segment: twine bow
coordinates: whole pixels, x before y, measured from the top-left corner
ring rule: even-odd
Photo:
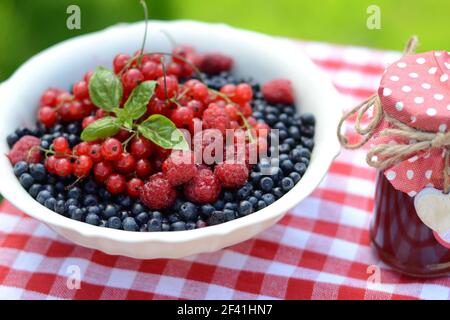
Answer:
[[[360,104],[344,115],[339,122],[337,135],[340,142],[343,147],[349,149],[358,149],[364,145],[373,137],[379,124],[384,120],[390,124],[389,128],[382,130],[379,134],[380,136],[402,138],[406,143],[383,144],[377,145],[371,148],[367,154],[366,159],[367,163],[371,166],[378,169],[385,169],[405,160],[418,153],[427,150],[435,148],[445,148],[445,161],[443,173],[444,183],[444,193],[448,194],[450,191],[450,180],[448,175],[450,154],[449,150],[450,142],[450,131],[445,133],[439,132],[428,132],[419,130],[409,126],[392,117],[384,111],[378,94],[374,94]],[[346,121],[355,114],[357,115],[355,123],[355,130],[362,138],[358,143],[350,144],[347,138],[342,132],[342,128]],[[404,55],[408,55],[413,53],[417,44],[417,37],[412,37],[409,41],[405,51]],[[363,116],[373,107],[373,117],[365,127],[361,126]]]

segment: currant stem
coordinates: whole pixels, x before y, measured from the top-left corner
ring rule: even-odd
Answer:
[[[140,4],[143,6],[145,19],[145,28],[144,37],[142,43],[141,50],[138,59],[138,66],[140,66],[142,62],[143,54],[144,56],[144,51],[146,43],[147,36],[148,30],[148,24],[149,20],[148,7],[145,0],[140,0]]]
[[[252,128],[245,117],[241,112],[238,112],[238,114],[241,118],[243,122],[244,126],[247,130],[249,138],[250,143],[254,143],[255,141],[255,139],[252,132]]]
[[[130,141],[138,135],[138,132],[136,131],[132,131],[133,133],[130,137],[125,140],[122,144],[124,151],[127,151],[127,148]]]
[[[166,67],[164,61],[164,57],[161,58],[161,63],[163,70],[164,87],[166,100],[167,102],[171,102],[169,100],[167,86],[167,74]]]

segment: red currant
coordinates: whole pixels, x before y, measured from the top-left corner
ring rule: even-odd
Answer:
[[[59,159],[57,159],[55,163],[55,173],[59,176],[64,177],[69,176],[72,172],[72,164],[69,159],[63,158]]]
[[[201,83],[196,83],[191,90],[192,95],[194,99],[201,101],[204,101],[208,96],[209,92],[208,88],[205,84]]]
[[[106,187],[108,191],[112,194],[118,194],[123,193],[126,189],[127,185],[126,180],[124,176],[119,174],[111,174],[106,180]]]
[[[163,99],[159,99],[155,97],[153,97],[150,101],[148,107],[148,111],[150,115],[154,114],[158,114],[167,115],[169,112],[170,111],[168,106],[165,100],[165,98]]]
[[[102,161],[96,164],[95,165],[93,171],[95,179],[100,182],[104,182],[113,172],[113,167],[111,163],[106,161]]]
[[[145,80],[156,80],[158,76],[158,64],[154,62],[150,61],[149,61],[142,65],[141,70]]]
[[[180,45],[173,49],[172,53],[173,55],[173,61],[180,64],[184,64],[187,59],[188,55],[192,54],[196,53],[195,52],[194,48],[191,47],[186,45]]]
[[[118,54],[115,58],[113,62],[114,72],[117,74],[119,74],[124,68],[127,64],[128,62],[131,58],[131,56],[126,54]]]
[[[58,106],[65,102],[69,101],[73,98],[72,97],[69,93],[65,91],[61,91],[56,98],[55,103],[56,106]]]
[[[101,150],[101,153],[104,159],[111,161],[115,161],[119,159],[120,159],[123,149],[122,145],[120,141],[114,138],[109,138],[103,142]]]
[[[225,110],[227,114],[230,119],[230,120],[235,121],[239,121],[240,119],[239,110],[237,106],[233,104],[228,104],[225,106]]]
[[[259,138],[260,137],[267,137],[269,133],[270,127],[265,123],[257,123],[255,126],[256,132]]]
[[[253,91],[252,87],[249,84],[245,83],[241,83],[243,84],[239,84],[236,88],[235,95],[232,99],[234,101],[238,103],[246,103],[251,101],[253,97]]]
[[[89,125],[97,120],[98,119],[94,116],[89,116],[85,118],[84,118],[82,122],[82,128],[84,129],[89,126]]]
[[[88,154],[90,158],[91,158],[93,162],[98,162],[102,160],[103,159],[102,152],[102,146],[99,144],[92,144],[90,146]]]
[[[253,110],[250,104],[248,103],[246,103],[243,107],[242,105],[241,111],[244,116],[247,117],[251,116],[253,112]]]
[[[175,125],[179,128],[187,127],[192,121],[194,117],[194,113],[192,109],[188,107],[180,107],[173,111],[171,115],[171,119]]]
[[[205,108],[205,105],[201,102],[197,100],[192,100],[188,102],[186,106],[192,110],[194,114],[194,117],[200,118],[202,115]]]
[[[67,139],[63,137],[59,137],[53,140],[53,147],[54,151],[58,154],[66,154],[69,152],[70,148],[69,143]]]
[[[180,65],[174,62],[173,62],[169,64],[167,68],[167,74],[170,75],[177,77],[177,78],[182,76],[183,69],[182,68]]]
[[[76,98],[80,100],[87,99],[89,98],[89,90],[88,85],[86,81],[80,81],[76,83],[75,83],[73,87],[73,93],[75,97]]]
[[[144,183],[141,179],[135,178],[134,178],[127,182],[127,192],[130,197],[139,197],[141,189],[144,185]]]
[[[142,178],[147,178],[152,172],[152,166],[150,161],[146,159],[141,159],[136,162],[136,166],[135,168],[137,176],[141,177]]]
[[[58,95],[61,92],[57,89],[48,89],[48,90],[44,92],[44,93],[41,97],[40,101],[40,105],[41,107],[45,106],[49,106],[52,107],[56,106],[56,99]]]
[[[130,137],[131,133],[127,130],[123,128],[120,128],[119,132],[113,137],[122,142],[126,140]]]
[[[94,73],[92,70],[87,72],[86,73],[84,76],[84,81],[89,85],[90,80],[91,78]]]
[[[152,154],[154,150],[154,146],[152,142],[142,137],[138,137],[134,139],[133,139],[130,147],[131,153],[136,159],[140,159],[149,158]]]
[[[65,103],[60,106],[58,111],[59,113],[59,115],[62,121],[66,122],[70,122],[68,121],[72,120],[70,110],[70,103]]]
[[[124,91],[129,93],[133,91],[138,85],[139,84],[145,80],[143,74],[138,69],[134,68],[125,72],[122,77],[122,81],[124,89]]]
[[[88,155],[91,147],[89,143],[87,142],[82,142],[78,144],[73,148],[73,151],[74,155],[79,156],[84,155]]]
[[[40,108],[38,114],[39,121],[43,124],[48,128],[54,126],[57,120],[57,115],[56,111],[52,108],[47,106],[43,106],[45,107]]]
[[[89,174],[91,169],[92,169],[93,163],[92,159],[88,156],[84,155],[78,157],[74,164],[73,170],[74,174],[78,177],[83,177],[88,175]]]
[[[172,76],[168,76],[166,77],[160,77],[158,80],[158,84],[155,91],[156,97],[162,100],[173,98],[176,94],[178,90],[178,81],[176,77]],[[167,92],[167,98],[166,95],[166,90]]]
[[[115,169],[119,172],[125,174],[129,173],[133,171],[134,171],[136,165],[136,161],[134,157],[130,154],[126,153],[122,153],[119,158],[114,164]]]
[[[44,162],[45,167],[49,173],[53,173],[54,174],[56,173],[55,168],[56,163],[57,159],[56,157],[52,155],[47,158],[46,157],[45,164]]]
[[[228,96],[229,97],[233,97],[235,95],[236,91],[236,86],[232,84],[228,84],[224,86],[220,89],[220,92]]]
[[[71,118],[74,119],[78,120],[83,118],[84,117],[86,112],[85,111],[83,104],[79,101],[75,100],[70,103],[69,110]]]
[[[98,119],[108,116],[109,114],[106,110],[100,109],[98,109],[95,113],[95,117]]]

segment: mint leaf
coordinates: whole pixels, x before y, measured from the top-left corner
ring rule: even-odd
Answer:
[[[81,136],[82,141],[93,141],[104,138],[112,136],[118,133],[120,129],[121,124],[120,120],[114,117],[105,117],[92,123],[82,131]]]
[[[147,106],[150,100],[154,93],[156,85],[156,81],[145,81],[135,88],[125,104],[124,109],[129,117],[130,117],[134,120],[138,119],[144,115],[147,109]]]
[[[138,128],[139,132],[146,138],[150,140],[161,147],[165,149],[188,150],[190,149],[188,144],[182,132],[176,127],[172,121],[163,115],[156,114],[151,116],[146,120],[139,125]]]
[[[90,97],[93,103],[98,107],[107,111],[113,111],[114,108],[119,108],[123,93],[123,89],[122,84],[119,78],[110,70],[103,67],[97,67],[89,82],[89,91]]]

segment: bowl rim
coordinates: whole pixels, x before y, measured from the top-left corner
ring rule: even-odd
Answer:
[[[221,236],[247,228],[253,225],[280,219],[290,210],[310,194],[322,181],[333,161],[340,152],[340,146],[337,140],[330,137],[329,155],[326,161],[326,169],[321,177],[315,179],[314,184],[307,186],[302,185],[301,181],[283,197],[296,192],[300,187],[305,189],[303,197],[291,202],[284,201],[280,199],[265,208],[247,216],[231,221],[217,225],[199,229],[173,232],[132,232],[95,226],[60,215],[39,204],[27,193],[36,208],[31,208],[30,202],[21,202],[20,197],[16,197],[8,191],[8,186],[0,178],[0,192],[16,207],[27,214],[53,228],[59,228],[79,234],[83,237],[100,238],[132,244],[136,243],[153,241],[157,242],[174,243],[185,242],[211,236]],[[325,92],[334,97],[338,106],[342,106],[340,95],[322,71],[295,45],[282,38],[271,37],[257,32],[244,30],[228,26],[222,23],[207,23],[189,20],[183,20],[163,21],[153,20],[148,24],[193,24],[206,26],[212,30],[225,29],[222,31],[243,33],[259,39],[291,47],[284,55],[294,58],[300,54],[317,74],[316,76],[323,80]],[[15,71],[11,77],[0,85],[0,98],[2,95],[2,91],[6,91],[35,60],[48,53],[58,49],[65,45],[93,37],[97,37],[110,32],[114,32],[119,28],[133,27],[144,23],[140,22],[114,25],[102,30],[68,39],[54,45],[44,50],[30,58]],[[339,111],[333,113],[333,122],[337,124],[340,117],[341,108],[336,107]],[[335,136],[335,129],[331,133]],[[308,169],[305,174],[308,174]]]

